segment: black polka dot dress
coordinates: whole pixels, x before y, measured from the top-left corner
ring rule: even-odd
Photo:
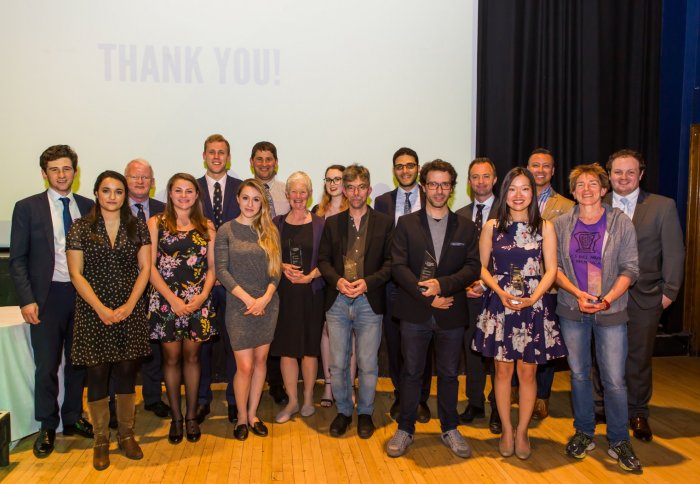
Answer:
[[[66,244],[67,250],[82,250],[84,259],[83,275],[101,302],[113,310],[127,302],[139,273],[137,254],[143,245],[150,245],[150,237],[146,224],[137,219],[137,242],[128,240],[125,223],[120,224],[114,246],[111,247],[103,219],[99,218],[93,227],[84,217],[73,224],[69,233]],[[71,356],[74,365],[92,366],[105,363],[111,363],[140,358],[151,354],[145,298],[140,297],[131,315],[122,322],[110,325],[105,325],[91,306],[78,295],[76,301],[73,342]]]

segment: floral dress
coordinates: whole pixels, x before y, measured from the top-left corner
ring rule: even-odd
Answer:
[[[472,346],[474,350],[500,361],[512,361],[520,359],[528,363],[543,364],[550,360],[567,356],[567,351],[562,338],[555,312],[556,299],[549,294],[545,295],[530,307],[515,311],[505,308],[497,294],[488,288],[482,298],[482,309],[477,321],[477,326]],[[526,223],[510,223],[505,232],[501,232],[494,228],[492,249],[493,275],[500,287],[510,294],[518,295],[520,289],[525,290],[521,297],[529,297],[535,290],[540,282],[543,268],[542,241],[542,233],[531,234]],[[522,283],[517,276],[512,276],[519,271]]]
[[[172,234],[164,228],[161,221],[159,225],[157,254],[155,266],[172,292],[187,303],[194,297],[200,294],[204,286],[208,269],[207,255],[209,247],[208,242],[199,231],[193,229]],[[151,339],[167,342],[180,341],[184,339],[195,341],[207,341],[218,332],[212,324],[215,315],[212,308],[211,294],[199,309],[188,316],[177,316],[166,299],[153,287],[149,302],[149,319],[151,331]]]

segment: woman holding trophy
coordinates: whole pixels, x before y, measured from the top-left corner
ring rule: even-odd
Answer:
[[[486,287],[472,347],[487,357],[493,357],[495,364],[494,392],[503,427],[498,449],[505,458],[515,454],[522,459],[527,459],[531,453],[528,435],[528,427],[536,399],[536,386],[535,375],[537,366],[552,359],[566,356],[566,349],[561,339],[552,308],[544,306],[541,298],[554,282],[557,274],[557,242],[553,225],[541,218],[535,196],[535,183],[531,174],[524,168],[516,167],[509,171],[502,182],[501,193],[505,200],[499,208],[497,218],[488,221],[483,227],[480,238],[481,278]],[[514,431],[510,415],[511,378],[515,370],[519,378],[519,418],[517,427]]]

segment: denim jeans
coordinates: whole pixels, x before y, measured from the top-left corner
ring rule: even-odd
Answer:
[[[330,360],[331,382],[338,412],[350,417],[353,413],[352,388],[353,383],[350,379],[350,359],[352,344],[352,333],[354,332],[356,340],[355,348],[358,369],[359,391],[357,406],[358,414],[372,415],[378,375],[378,351],[381,340],[383,315],[374,313],[365,295],[352,299],[340,293],[332,306],[326,313],[330,345]]]
[[[449,329],[438,328],[435,318],[420,324],[401,321],[401,338],[404,361],[401,376],[399,429],[414,435],[417,409],[427,353],[431,338],[434,342],[436,363],[438,416],[440,420],[442,433],[456,428],[459,422],[457,409],[458,393],[458,372],[465,327]]]
[[[629,440],[628,423],[627,391],[625,380],[625,366],[628,344],[626,323],[610,326],[602,326],[597,324],[593,315],[584,315],[580,321],[559,318],[564,341],[569,351],[568,360],[571,371],[571,382],[575,429],[593,437],[595,431],[595,423],[592,380],[591,382],[591,335],[593,334],[596,354],[605,396],[605,412],[607,423],[607,438],[612,443]]]

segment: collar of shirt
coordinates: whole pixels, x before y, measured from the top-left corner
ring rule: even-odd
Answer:
[[[149,206],[149,200],[147,199],[146,201],[142,202],[136,201],[130,198],[129,199],[129,205],[132,212],[134,216],[138,216],[138,207],[135,207],[137,203],[142,205],[144,212],[146,220],[150,219],[149,218],[150,213]]]
[[[475,221],[477,212],[478,210],[477,205],[483,203],[484,207],[482,211],[483,223],[487,221],[490,211],[495,201],[495,196],[493,193],[489,198],[482,202],[478,202],[475,198],[473,202],[474,203],[472,211],[472,221]]]
[[[631,206],[632,208],[636,207],[640,191],[639,187],[634,191],[623,198],[625,198],[631,202]],[[621,208],[623,206],[620,200],[624,197],[615,192],[613,192],[612,198],[614,207]]]
[[[52,188],[49,187],[47,190],[49,196],[52,202],[61,204],[63,203],[59,200],[62,198],[68,198],[71,202],[70,206],[75,204],[75,200],[72,192],[70,192],[66,195],[62,195],[57,192]]]
[[[395,222],[397,221],[399,216],[403,214],[405,202],[405,193],[410,193],[409,198],[411,206],[411,213],[415,212],[421,209],[421,206],[419,192],[420,188],[417,182],[411,190],[407,191],[398,186],[395,207]]]
[[[205,179],[207,183],[209,194],[210,200],[213,205],[213,201],[215,186],[215,182],[220,184],[222,199],[222,203],[223,203],[227,177],[226,175],[221,178],[222,179],[216,180],[212,178],[207,174],[205,174]]]

